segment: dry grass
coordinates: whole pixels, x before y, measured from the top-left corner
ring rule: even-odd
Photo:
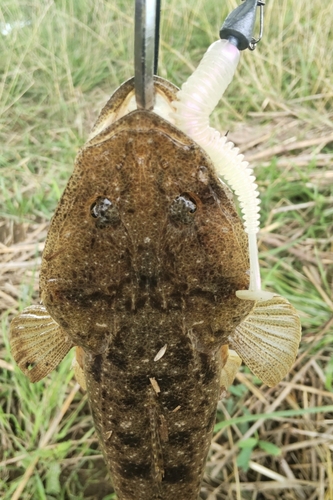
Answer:
[[[333,133],[331,104],[333,95],[331,75],[333,47],[331,6],[315,0],[310,3],[268,0],[265,39],[255,54],[244,54],[239,74],[231,90],[214,117],[222,129],[231,128],[230,136],[256,168],[262,197],[262,227],[259,240],[264,285],[289,299],[299,311],[303,326],[303,337],[299,355],[291,374],[274,389],[269,389],[245,369],[240,372],[227,397],[219,403],[217,424],[202,490],[202,499],[254,500],[289,499],[333,500],[333,306],[332,293],[333,271]],[[13,39],[3,39],[0,121],[0,133],[3,150],[0,156],[0,307],[3,339],[0,344],[0,496],[4,499],[113,499],[105,467],[97,446],[86,398],[78,389],[70,370],[71,359],[64,360],[59,369],[44,381],[31,386],[19,371],[10,356],[7,333],[9,322],[19,309],[38,300],[38,270],[50,216],[68,177],[77,146],[82,143],[99,107],[113,88],[132,73],[130,52],[133,15],[128,2],[111,3],[95,2],[83,13],[69,0],[58,7],[51,3],[31,3],[31,16],[36,22],[25,40],[18,30]],[[160,73],[180,85],[200,58],[206,46],[216,38],[217,28],[224,16],[215,2],[197,2],[194,8],[172,0],[164,17]],[[5,1],[0,10],[3,19],[24,13],[24,4]],[[110,59],[110,32],[115,38]],[[226,11],[237,3],[229,0]]]

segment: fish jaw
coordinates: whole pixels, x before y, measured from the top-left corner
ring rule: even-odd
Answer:
[[[134,77],[125,82],[113,93],[111,97],[102,109],[91,131],[87,141],[91,144],[99,140],[102,134],[118,120],[137,109],[134,84]],[[175,110],[173,104],[176,94],[180,90],[173,83],[154,75],[154,82],[155,100],[154,107],[152,111],[173,125],[175,121],[173,115]]]

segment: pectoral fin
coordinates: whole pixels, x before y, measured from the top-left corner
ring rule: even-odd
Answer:
[[[258,302],[253,310],[246,320],[237,327],[234,334],[229,337],[229,346],[236,351],[239,356],[255,375],[259,377],[264,383],[271,387],[277,384],[281,381],[291,368],[295,360],[297,353],[301,336],[301,329],[300,320],[296,311],[287,300],[280,296],[276,295],[271,299],[266,301]]]
[[[31,382],[36,382],[40,380],[50,373],[58,365],[73,346],[65,333],[55,321],[51,317],[43,306],[39,305],[36,305],[25,308],[12,322],[10,328],[10,344],[13,357],[24,374],[28,377]]]

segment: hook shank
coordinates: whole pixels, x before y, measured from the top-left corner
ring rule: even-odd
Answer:
[[[136,0],[135,7],[135,38],[134,63],[135,69],[135,90],[137,107],[148,110],[153,109],[154,103],[154,84],[153,80],[155,52],[156,18],[156,0]]]

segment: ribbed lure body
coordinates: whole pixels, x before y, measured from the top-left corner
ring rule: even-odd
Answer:
[[[236,194],[243,214],[245,230],[248,234],[249,240],[250,272],[250,292],[241,292],[239,296],[255,300],[267,300],[273,296],[269,292],[261,292],[261,286],[256,237],[259,227],[259,194],[252,170],[232,142],[228,141],[226,136],[221,136],[219,132],[209,126],[209,117],[232,79],[239,60],[239,50],[227,40],[219,40],[210,46],[196,70],[183,85],[181,90],[177,95],[177,100],[174,104],[176,111],[174,118],[176,124],[205,150],[212,160],[217,172],[228,184]]]

